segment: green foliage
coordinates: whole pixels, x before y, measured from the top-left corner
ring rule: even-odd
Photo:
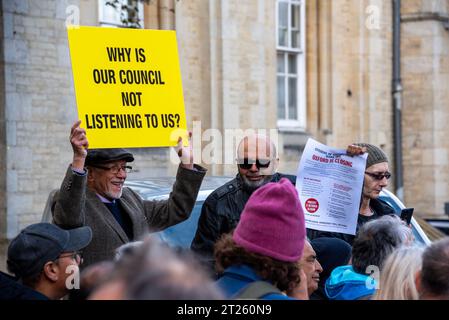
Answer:
[[[139,18],[139,3],[143,3],[150,4],[153,0],[107,0],[105,4],[112,7],[120,12],[120,19],[123,27],[132,28],[141,28],[141,22]]]

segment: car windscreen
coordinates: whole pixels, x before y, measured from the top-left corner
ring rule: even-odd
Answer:
[[[186,220],[157,233],[161,240],[167,243],[170,247],[190,248],[191,243],[196,232],[199,218],[204,201],[198,201],[195,205],[189,218]]]
[[[189,218],[186,220],[178,224],[156,233],[159,238],[170,246],[175,247],[186,248],[190,248],[191,243],[195,235],[197,228],[199,218],[201,213],[201,209],[204,201],[197,201],[195,205]],[[381,196],[380,199],[390,205],[395,211],[396,215],[400,216],[401,209],[395,202],[393,199],[387,196]],[[416,244],[425,244],[425,242],[421,235],[419,234],[414,225],[412,225],[412,229]]]

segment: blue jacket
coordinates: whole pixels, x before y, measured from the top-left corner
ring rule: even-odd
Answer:
[[[229,299],[233,299],[239,292],[252,282],[256,281],[260,281],[263,279],[259,276],[258,276],[252,268],[246,265],[230,266],[225,270],[223,274],[216,282],[218,286],[223,292],[225,294],[225,298]],[[271,293],[263,296],[261,299],[264,300],[297,300],[282,294]]]
[[[355,300],[369,297],[375,292],[376,283],[374,279],[367,275],[356,273],[350,265],[346,265],[335,268],[326,282],[325,287],[325,291],[330,300]]]

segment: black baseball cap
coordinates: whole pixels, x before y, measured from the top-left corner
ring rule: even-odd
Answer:
[[[86,247],[90,242],[92,238],[92,232],[90,227],[86,226],[69,230],[65,230],[51,223],[37,223],[29,226],[22,230],[11,242],[8,248],[7,259],[7,264],[8,270],[19,278],[25,278],[38,275],[42,271],[43,267],[47,262],[56,260],[61,253],[78,251]]]
[[[127,162],[133,162],[134,158],[132,154],[125,149],[117,148],[109,148],[105,149],[89,149],[87,155],[85,162],[86,166],[104,163],[120,160],[124,160]]]

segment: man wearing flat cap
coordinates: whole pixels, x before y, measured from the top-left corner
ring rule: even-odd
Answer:
[[[388,186],[388,179],[392,176],[389,171],[388,158],[382,149],[374,145],[366,143],[356,143],[347,147],[348,153],[355,155],[367,152],[368,154],[365,171],[363,185],[356,230],[356,234],[361,226],[367,222],[385,215],[395,214],[395,210],[385,202],[378,198],[382,189]],[[322,237],[334,237],[342,239],[352,245],[355,236],[348,234],[331,232],[327,232],[308,229],[307,236],[311,239]]]
[[[173,188],[168,199],[163,201],[146,201],[130,188],[124,187],[124,183],[131,168],[127,163],[135,161],[133,155],[124,149],[88,149],[88,142],[85,129],[79,127],[81,121],[76,121],[71,130],[70,140],[73,150],[73,160],[67,171],[58,194],[55,195],[56,202],[53,212],[53,219],[54,223],[65,229],[83,226],[91,226],[93,233],[92,241],[84,252],[84,267],[96,262],[106,260],[113,260],[116,249],[127,242],[138,240],[149,232],[163,230],[188,218],[193,208],[202,181],[207,170],[193,163],[191,142],[188,147],[182,147],[182,139],[178,141],[178,151],[181,161]]]

